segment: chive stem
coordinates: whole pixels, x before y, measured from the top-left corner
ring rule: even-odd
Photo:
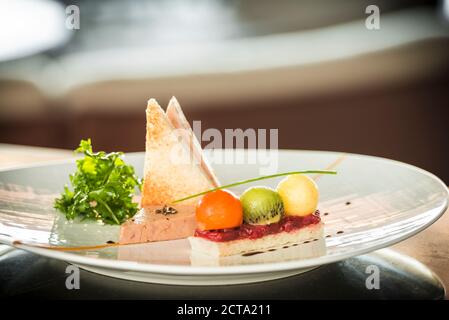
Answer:
[[[214,188],[176,200],[172,202],[173,204],[177,203],[194,198],[198,197],[211,192],[222,189],[234,187],[240,185],[257,181],[262,180],[274,178],[288,175],[299,174],[330,174],[334,175],[338,173],[336,171],[320,170],[306,170],[304,171],[295,171],[276,174],[259,177],[245,180],[229,184]]]

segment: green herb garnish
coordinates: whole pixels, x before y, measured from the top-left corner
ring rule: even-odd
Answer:
[[[225,185],[207,190],[207,191],[202,192],[179,199],[172,202],[176,203],[180,202],[197,197],[198,197],[211,192],[222,189],[234,187],[240,185],[257,181],[261,180],[274,178],[288,175],[299,174],[332,174],[334,175],[338,173],[336,171],[320,170],[307,170],[303,171],[297,171],[287,172],[276,174],[259,177],[241,181]]]
[[[66,218],[70,220],[75,218],[100,220],[107,224],[120,224],[136,214],[139,205],[131,200],[137,186],[140,190],[143,182],[135,175],[134,168],[124,162],[121,158],[124,153],[118,152],[106,153],[102,151],[94,153],[92,150],[91,139],[81,140],[79,147],[74,152],[84,154],[84,158],[77,160],[77,171],[70,175],[70,182],[73,188],[73,192],[66,184],[60,198],[55,199],[54,207],[65,214]]]

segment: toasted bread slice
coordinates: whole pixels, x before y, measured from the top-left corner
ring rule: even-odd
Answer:
[[[144,181],[142,194],[141,207],[168,204],[175,200],[216,187],[219,183],[212,171],[203,158],[201,147],[183,114],[178,102],[173,98],[170,103],[167,116],[154,98],[149,100],[146,111],[147,124],[146,131],[146,151],[144,169]],[[185,205],[193,205],[198,199],[192,199],[181,203]]]
[[[199,142],[194,134],[192,129],[183,112],[180,105],[175,97],[172,97],[168,105],[166,112],[168,119],[174,128],[179,129],[182,136],[183,141],[188,147],[195,161],[199,164],[203,171],[203,172],[214,186],[218,186],[219,182],[209,164],[205,158],[203,154],[201,146]]]

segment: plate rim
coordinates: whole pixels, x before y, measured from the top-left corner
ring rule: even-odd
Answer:
[[[202,266],[168,265],[161,264],[143,263],[132,261],[120,261],[102,258],[95,258],[79,255],[75,253],[65,252],[50,249],[31,246],[24,244],[16,244],[6,239],[0,235],[0,242],[7,244],[16,248],[24,250],[47,257],[65,261],[71,263],[86,265],[107,269],[111,269],[174,275],[194,275],[241,274],[284,271],[314,267],[331,263],[336,262],[391,246],[419,233],[433,224],[444,214],[448,207],[449,190],[442,180],[434,174],[416,166],[396,160],[375,156],[344,152],[317,150],[295,149],[278,149],[276,150],[288,153],[295,152],[304,152],[334,154],[337,156],[344,154],[351,157],[366,158],[383,162],[392,163],[420,173],[431,178],[440,185],[447,195],[443,204],[439,207],[431,209],[437,211],[431,219],[419,228],[410,231],[396,238],[369,247],[356,250],[347,253],[328,256],[322,256],[314,258],[256,264],[228,266]],[[20,166],[12,168],[0,169],[0,173],[24,169],[71,163],[76,157],[71,158],[51,161],[46,161],[29,165]],[[142,155],[146,152],[134,152],[124,154],[135,156]],[[246,149],[231,149],[234,151],[246,151]],[[221,152],[226,149],[220,149]]]

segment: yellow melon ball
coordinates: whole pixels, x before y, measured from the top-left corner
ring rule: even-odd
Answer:
[[[310,178],[304,175],[297,174],[295,175],[289,175],[278,184],[277,190],[283,202],[286,215],[295,216],[305,216],[315,212],[318,204],[319,194],[318,188],[315,182]]]

